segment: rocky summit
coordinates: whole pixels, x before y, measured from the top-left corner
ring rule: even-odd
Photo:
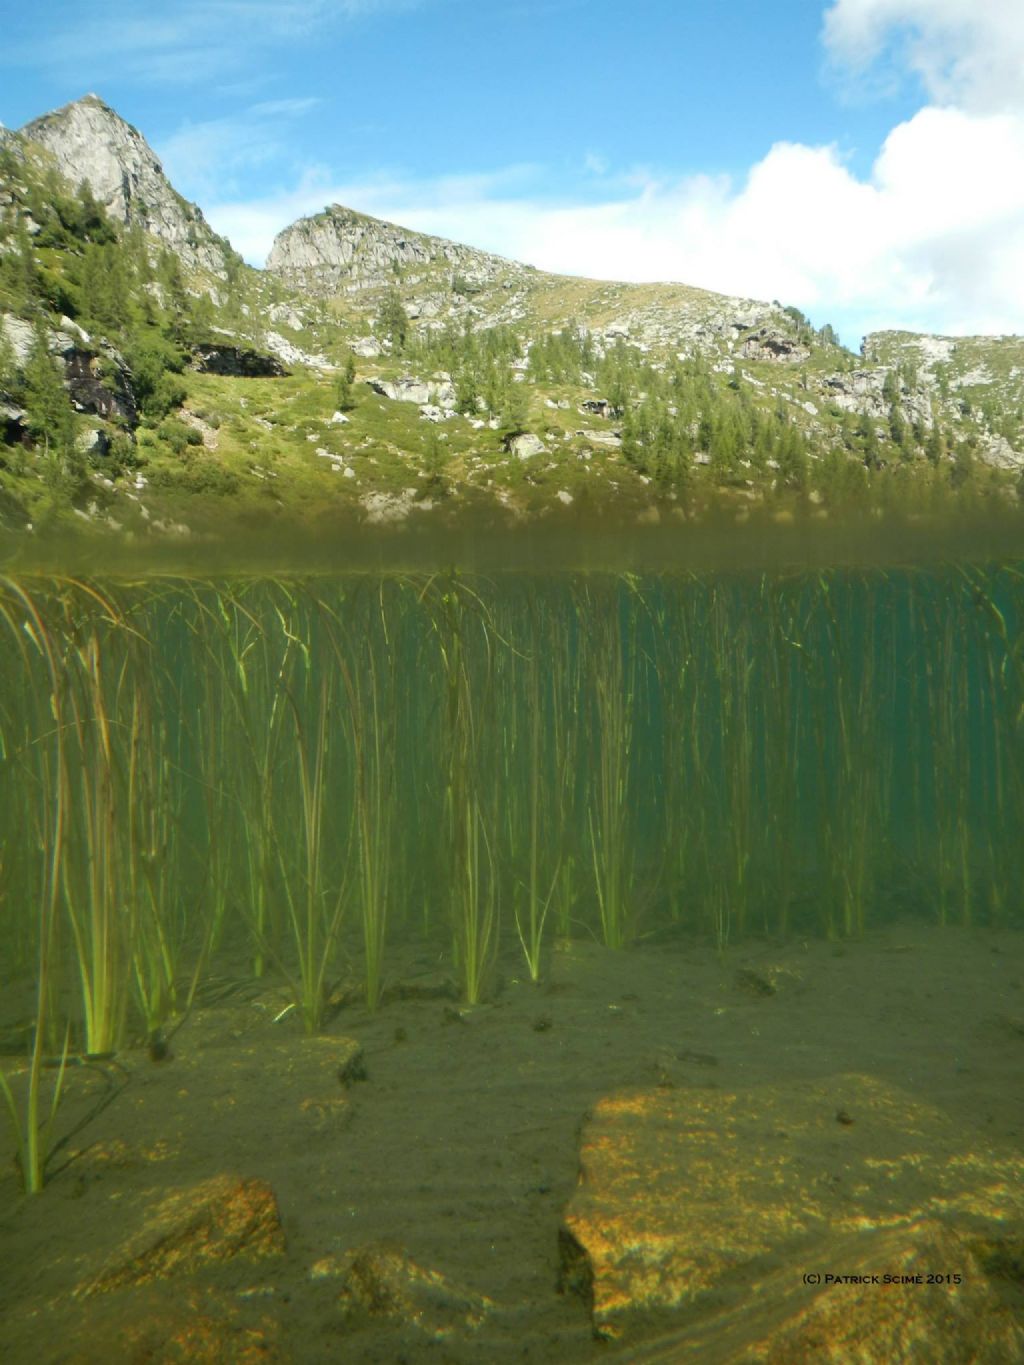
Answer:
[[[534,273],[528,267],[448,240],[406,229],[335,204],[314,216],[300,219],[278,234],[266,263],[267,270],[301,287],[324,293],[388,285],[400,271],[409,285],[422,284],[435,273],[468,286],[469,291],[497,283],[510,283]]]
[[[143,537],[222,537],[231,527],[436,523],[472,516],[503,525],[533,520],[693,525],[707,518],[778,523],[905,516],[928,520],[953,508],[1015,509],[1024,489],[1024,338],[938,337],[893,331],[866,337],[858,354],[791,305],[719,294],[680,283],[636,284],[561,276],[334,204],[282,230],[262,270],[248,266],[173,187],[144,137],[94,94],[0,136],[0,529],[37,536],[43,528]]]
[[[145,137],[94,94],[89,95],[26,125],[21,131],[25,138],[50,152],[59,171],[73,187],[84,181],[112,218],[128,227],[135,223],[171,248],[185,265],[222,273],[228,244],[208,226],[200,209],[175,192]]]

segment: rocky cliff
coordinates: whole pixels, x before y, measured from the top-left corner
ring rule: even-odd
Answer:
[[[168,181],[160,162],[142,135],[95,95],[90,94],[22,127],[23,136],[42,146],[52,155],[61,174],[75,187],[84,181],[112,217],[127,225],[138,224],[173,250],[186,265],[222,274],[229,245],[208,226],[200,209],[180,196]]]
[[[265,266],[269,271],[304,289],[333,293],[385,286],[400,274],[407,285],[421,283],[440,275],[471,291],[506,281],[511,283],[534,273],[529,267],[446,239],[420,233],[333,204],[317,215],[299,220],[278,234]]]

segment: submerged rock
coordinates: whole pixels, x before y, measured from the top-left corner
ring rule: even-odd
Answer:
[[[454,1283],[440,1272],[417,1264],[403,1247],[382,1240],[358,1248],[341,1261],[320,1263],[314,1270],[315,1277],[338,1272],[343,1281],[338,1300],[349,1315],[385,1319],[413,1326],[433,1337],[442,1339],[455,1333],[479,1329],[495,1306],[492,1300]]]
[[[169,1194],[145,1216],[141,1227],[111,1256],[101,1272],[76,1290],[77,1298],[176,1276],[190,1276],[206,1265],[239,1257],[258,1259],[283,1254],[285,1243],[274,1192],[266,1181],[220,1175]]]
[[[4,1358],[12,1360],[60,1361],[62,1365],[110,1365],[114,1362],[137,1365],[161,1362],[177,1365],[294,1365],[294,1358],[281,1344],[282,1330],[276,1315],[254,1301],[212,1286],[189,1283],[164,1284],[156,1282],[87,1301],[48,1304],[45,1310],[49,1325],[48,1340],[63,1343],[56,1353],[39,1350],[40,1336],[38,1323],[26,1322],[21,1335],[26,1352]],[[36,1347],[29,1354],[29,1343]]]
[[[785,1365],[807,1361],[849,1362],[928,1361],[930,1365],[999,1365],[1024,1358],[1024,1330],[995,1282],[983,1246],[962,1236],[936,1219],[851,1234],[830,1244],[826,1262],[810,1253],[767,1275],[752,1275],[737,1307],[628,1351],[629,1365],[698,1365],[707,1360],[728,1361],[733,1365]]]
[[[561,1228],[562,1284],[588,1300],[598,1335],[617,1337],[637,1314],[736,1304],[748,1296],[750,1281],[786,1265],[797,1284],[803,1273],[850,1271],[881,1253],[866,1235],[899,1228],[892,1250],[914,1261],[915,1225],[939,1216],[952,1221],[957,1235],[1020,1245],[1024,1239],[1024,1155],[974,1144],[969,1150],[947,1116],[868,1076],[846,1076],[732,1093],[720,1090],[658,1089],[615,1094],[598,1102],[584,1130],[580,1155],[580,1184],[569,1204]],[[964,1294],[962,1285],[942,1285],[941,1304],[925,1317],[936,1325],[948,1318],[948,1300]],[[942,1257],[928,1270],[963,1273],[962,1258]],[[860,1233],[866,1240],[836,1241]],[[947,1359],[924,1351],[921,1359]]]

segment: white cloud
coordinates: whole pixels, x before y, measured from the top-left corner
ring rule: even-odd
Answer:
[[[266,167],[287,153],[288,145],[285,125],[316,107],[319,101],[311,96],[264,101],[253,105],[236,115],[194,123],[187,120],[156,148],[169,178],[191,198],[203,200],[213,195],[238,192],[237,173],[257,167]]]
[[[340,202],[412,228],[447,236],[557,272],[636,281],[674,280],[728,293],[796,303],[820,324],[830,320],[852,344],[866,331],[895,327],[954,333],[1021,331],[1024,320],[1024,123],[1006,114],[985,115],[928,107],[890,132],[867,179],[855,177],[835,148],[779,142],[737,186],[724,177],[695,177],[673,181],[647,179],[597,204],[554,203],[536,194],[536,168],[520,167],[495,176],[335,184],[320,175],[308,176],[293,191],[257,202],[213,205],[209,218],[252,261],[262,261],[278,229],[330,202]]]
[[[237,183],[232,183],[233,174],[242,169],[264,165],[282,152],[282,145],[267,134],[265,125],[251,126],[240,118],[226,118],[196,124],[184,123],[172,136],[160,143],[156,150],[171,181],[191,198],[202,199],[212,193],[237,192]]]
[[[823,37],[828,51],[836,62],[862,71],[881,60],[909,67],[921,79],[931,99],[985,112],[1024,108],[1024,4],[1019,0],[836,0],[825,16]]]

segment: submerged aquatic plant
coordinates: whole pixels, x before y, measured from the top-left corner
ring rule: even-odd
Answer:
[[[500,719],[501,843],[498,850],[510,885],[513,918],[531,981],[536,983],[541,977],[545,927],[550,913],[565,852],[563,842],[566,827],[565,774],[559,768],[559,745],[551,740],[562,732],[554,713],[554,690],[564,666],[568,641],[542,632],[542,606],[527,588],[525,601],[515,592],[509,593],[497,621],[504,647],[497,656],[496,712]]]
[[[611,949],[625,946],[631,934],[633,877],[635,853],[632,769],[638,662],[635,646],[636,619],[632,611],[644,608],[635,579],[626,578],[606,584],[585,586],[580,596],[580,609],[587,613],[587,668],[593,671],[593,763],[587,808],[587,829],[602,940]]]
[[[498,575],[375,573],[308,579],[5,580],[0,589],[6,650],[0,653],[0,774],[4,783],[0,924],[11,967],[37,979],[36,1039],[18,1123],[28,1168],[39,1182],[49,1099],[42,1062],[70,1035],[75,1049],[103,1053],[159,1028],[222,957],[247,952],[255,975],[274,970],[285,976],[307,1030],[325,1025],[336,976],[358,960],[368,1007],[383,1000],[387,954],[400,935],[446,933],[466,1001],[479,1002],[490,988],[503,915],[531,979],[542,977],[550,936],[587,933],[616,948],[634,940],[642,901],[648,929],[699,935],[724,950],[752,933],[858,935],[900,897],[937,923],[1013,922],[1024,864],[1024,578],[1018,566],[960,565],[945,569],[726,573]]]
[[[297,968],[291,979],[306,1033],[317,1032],[324,1020],[329,971],[334,957],[344,904],[344,893],[335,873],[333,886],[325,848],[325,828],[329,817],[328,800],[329,766],[337,739],[330,723],[335,688],[330,673],[314,680],[306,662],[302,668],[304,688],[296,696],[290,691],[287,697],[294,725],[294,773],[297,789],[297,818],[289,840],[278,839],[284,863],[281,879]]]
[[[40,1193],[45,1185],[47,1163],[52,1151],[52,1134],[62,1098],[68,1055],[68,1041],[66,1037],[46,1113],[42,1114],[41,1091],[41,1072],[34,1047],[30,1064],[27,1096],[22,1112],[7,1078],[0,1072],[0,1089],[3,1093],[16,1143],[16,1157],[25,1192],[30,1195]],[[40,1021],[37,1015],[37,1034]]]
[[[451,862],[451,891],[453,950],[462,979],[465,998],[469,1005],[480,1003],[497,945],[498,921],[498,890],[492,832],[497,826],[495,784],[487,776],[496,769],[495,727],[486,725],[493,700],[493,623],[477,591],[453,575],[443,583],[435,599],[436,613],[434,621],[443,669],[445,692],[445,813]],[[474,639],[480,651],[475,657],[469,652]]]
[[[50,713],[54,727],[52,746],[34,745],[33,757],[40,796],[40,851],[42,855],[42,877],[36,910],[37,959],[36,970],[36,1008],[26,1096],[22,1111],[5,1076],[0,1072],[0,1081],[14,1134],[19,1166],[26,1194],[42,1191],[54,1122],[60,1105],[68,1050],[69,1032],[65,1030],[63,1055],[45,1115],[42,1092],[45,1041],[51,1019],[54,988],[54,960],[69,797],[62,695],[59,683],[59,663],[50,634],[35,601],[21,586],[9,580],[1,580],[0,617],[9,630],[13,651],[30,674],[31,668],[30,649],[43,661]],[[24,698],[30,713],[39,702],[31,693]]]
[[[351,736],[350,797],[354,821],[355,893],[358,899],[363,948],[365,997],[368,1009],[375,1011],[380,1004],[389,902],[397,863],[397,744],[400,629],[408,604],[401,582],[381,583],[374,592],[364,593],[357,619],[346,624],[336,612],[329,613],[331,649],[344,683]]]

